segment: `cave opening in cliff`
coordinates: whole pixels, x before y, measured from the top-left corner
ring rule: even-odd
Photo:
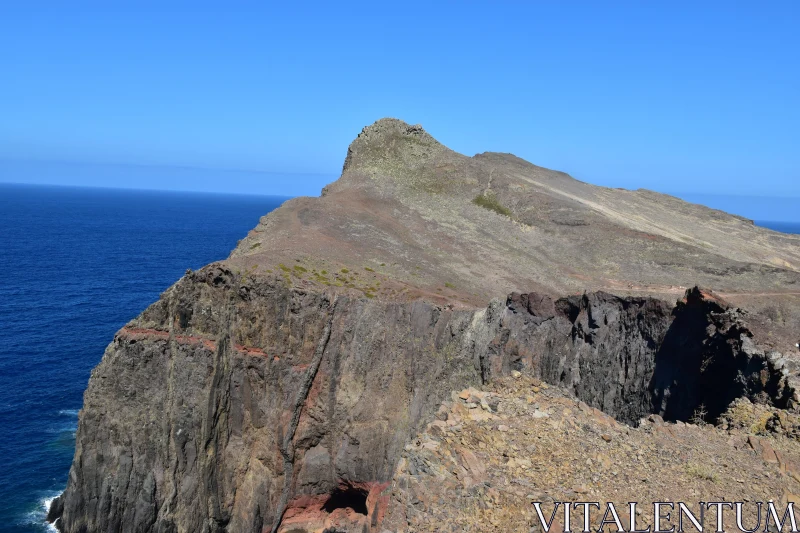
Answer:
[[[323,507],[323,510],[328,513],[332,513],[337,509],[350,509],[358,514],[364,515],[368,515],[367,500],[368,494],[365,490],[347,486],[349,487],[338,488],[331,493],[330,497]]]

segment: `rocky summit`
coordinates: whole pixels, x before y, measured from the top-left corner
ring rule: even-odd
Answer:
[[[800,238],[757,227],[751,221],[651,191],[600,188],[499,152],[466,156],[448,149],[420,127],[385,118],[364,129],[348,148],[341,177],[315,198],[294,198],[263,218],[225,260],[186,274],[116,335],[90,378],[79,420],[75,455],[65,492],[53,502],[48,518],[61,532],[211,533],[232,532],[289,533],[468,531],[527,531],[539,527],[532,502],[614,501],[625,513],[627,501],[793,501],[800,492],[800,396],[796,334],[800,325]]]

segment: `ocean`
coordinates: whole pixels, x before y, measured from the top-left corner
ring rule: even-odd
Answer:
[[[0,425],[7,433],[0,441],[0,456],[5,461],[0,471],[0,529],[6,532],[27,533],[44,531],[45,502],[63,491],[74,450],[74,432],[90,370],[97,364],[116,331],[151,303],[189,268],[196,269],[212,261],[224,259],[261,217],[281,204],[285,197],[220,195],[0,184]],[[800,233],[800,223],[758,222],[779,231]]]
[[[44,502],[64,490],[73,453],[77,416],[91,369],[97,364],[116,331],[156,299],[189,268],[195,269],[226,256],[258,221],[260,217],[279,206],[286,197],[220,195],[0,184],[0,426],[7,432],[0,442],[0,530],[9,533],[46,532]]]
[[[800,223],[796,222],[763,221],[759,221],[755,221],[756,225],[768,228],[779,232],[793,234],[800,234]]]

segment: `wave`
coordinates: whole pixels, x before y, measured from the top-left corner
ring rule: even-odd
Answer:
[[[62,416],[66,416],[77,417],[80,410],[76,409],[64,409],[58,411],[58,414]]]
[[[54,499],[59,496],[62,492],[51,491],[39,500],[36,508],[29,512],[20,520],[19,525],[24,526],[44,532],[53,532],[57,533],[55,526],[46,522],[46,517],[50,507]]]
[[[58,531],[54,525],[47,522],[46,521],[47,514],[55,498],[62,494],[60,493],[50,498],[46,498],[42,500],[43,517],[42,518],[45,524],[48,531],[57,532]]]

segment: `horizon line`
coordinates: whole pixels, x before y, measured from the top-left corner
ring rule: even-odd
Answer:
[[[159,192],[172,193],[184,193],[206,195],[251,196],[281,198],[291,199],[303,197],[317,198],[321,195],[313,195],[297,194],[293,195],[238,192],[193,190],[189,189],[146,188],[127,186],[104,186],[73,184],[33,183],[6,181],[0,180],[0,186],[41,187],[47,187],[73,189],[95,189],[117,191]],[[681,198],[678,194],[692,194],[723,197],[775,199],[786,200],[800,199],[800,197],[757,195],[722,194],[690,192],[681,193],[653,191],[662,194],[673,196],[687,203],[697,203]],[[752,220],[767,222],[794,223],[793,221],[757,218]],[[701,204],[697,204],[735,216],[740,216],[725,210]],[[646,189],[625,189],[630,191],[645,190]],[[212,169],[199,169],[203,170],[214,170]]]
[[[17,157],[0,155],[0,162],[8,162],[42,164],[55,164],[78,165],[101,166],[115,166],[145,168],[162,168],[186,170],[213,171],[218,171],[240,173],[251,173],[276,175],[319,176],[340,176],[340,173],[314,172],[280,171],[241,168],[206,166],[199,166],[187,164],[153,163],[118,162],[77,160],[71,159],[56,159],[22,158]]]
[[[0,186],[39,187],[46,187],[70,189],[95,189],[113,191],[131,191],[146,192],[169,193],[182,193],[203,195],[242,196],[253,197],[251,196],[292,199],[300,197],[317,197],[319,196],[274,194],[235,192],[210,191],[181,189],[166,189],[142,188],[127,186],[102,186],[75,184],[32,183],[19,182],[0,181]]]

